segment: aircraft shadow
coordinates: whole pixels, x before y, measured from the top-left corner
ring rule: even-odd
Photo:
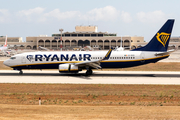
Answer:
[[[18,73],[0,73],[0,76],[63,76],[78,77],[82,77],[80,78],[84,77],[88,78],[95,77],[175,77],[179,78],[180,76],[180,74],[120,74],[122,73],[118,74],[109,74],[95,73],[89,76],[88,74],[88,76],[84,73],[72,74],[68,74],[52,73],[24,73],[21,75]]]

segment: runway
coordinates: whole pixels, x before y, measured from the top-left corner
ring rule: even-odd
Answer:
[[[0,83],[46,83],[54,84],[52,83],[75,84],[155,84],[180,85],[180,72],[153,72],[133,71],[94,71],[94,74],[90,76],[85,76],[85,71],[81,72],[78,74],[61,74],[57,72],[59,71],[49,71],[29,70],[23,71],[24,73],[23,75],[19,75],[18,71],[8,70],[0,70]]]

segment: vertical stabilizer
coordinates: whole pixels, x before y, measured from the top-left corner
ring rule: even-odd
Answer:
[[[4,47],[7,47],[7,36],[6,34],[5,43]]]
[[[167,51],[169,43],[169,41],[170,39],[173,26],[175,20],[173,19],[169,19],[154,36],[146,46],[132,50],[133,51]]]

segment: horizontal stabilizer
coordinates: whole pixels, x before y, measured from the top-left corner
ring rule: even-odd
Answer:
[[[157,56],[168,55],[175,51],[174,49],[173,50],[169,50],[166,52],[162,52],[154,54]]]

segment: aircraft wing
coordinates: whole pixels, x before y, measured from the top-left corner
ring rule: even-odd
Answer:
[[[174,49],[173,50],[169,50],[166,52],[162,52],[154,54],[157,56],[168,55],[175,51]]]
[[[75,63],[74,65],[81,67],[87,66],[92,67],[96,69],[101,69],[100,62],[104,60],[108,60],[111,54],[112,50],[111,48],[104,57],[105,58],[97,60],[91,61],[87,61],[79,63]]]
[[[88,66],[92,67],[96,69],[101,69],[100,62],[100,60],[96,60],[94,61],[90,61],[78,63],[73,64],[80,67]]]
[[[49,51],[49,49],[44,47],[39,46],[40,49],[44,50]]]

